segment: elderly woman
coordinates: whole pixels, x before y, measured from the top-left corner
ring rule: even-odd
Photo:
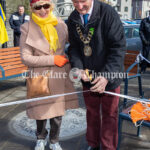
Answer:
[[[48,71],[52,74],[49,79],[49,85],[51,94],[53,95],[66,93],[74,91],[72,84],[68,77],[68,73],[70,69],[70,66],[64,52],[65,42],[66,44],[68,34],[67,32],[67,28],[65,24],[62,20],[57,18],[53,15],[52,10],[53,6],[50,0],[32,0],[30,1],[32,13],[31,20],[23,25],[22,24],[21,31],[21,40],[20,38],[21,56],[22,60],[29,68],[30,72],[35,73],[43,73],[44,71]],[[63,97],[53,98],[46,100],[34,102],[27,104],[27,114],[29,118],[36,120],[37,129],[36,133],[37,139],[36,143],[35,150],[44,150],[47,142],[46,139],[48,132],[46,129],[46,123],[48,118],[50,121],[49,148],[52,150],[62,150],[59,144],[59,135],[62,117],[65,113],[65,110],[68,109],[77,108],[78,106],[77,95],[73,95],[71,96],[67,96]],[[28,91],[28,85],[27,88]]]

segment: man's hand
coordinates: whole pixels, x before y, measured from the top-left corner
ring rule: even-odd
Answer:
[[[89,78],[86,73],[85,70],[80,69],[76,72],[77,74],[78,75],[79,75],[81,79],[85,82],[89,82],[90,81]]]
[[[92,81],[91,84],[96,84],[89,89],[93,92],[103,93],[105,90],[106,86],[108,82],[108,80],[106,78],[102,77],[96,77],[98,78],[94,79],[93,83]]]

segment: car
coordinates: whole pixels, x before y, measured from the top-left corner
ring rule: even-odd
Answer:
[[[121,21],[123,25],[128,25],[128,23],[126,21],[122,20]]]
[[[136,24],[136,22],[134,21],[128,20],[124,21],[129,24]]]
[[[139,35],[139,29],[140,25],[124,25],[124,30],[126,38],[126,44],[127,50],[129,50],[142,51],[142,42]]]
[[[134,19],[134,22],[136,22],[136,24],[140,24],[142,20],[143,19]]]
[[[123,24],[124,25],[132,24],[136,24],[136,21],[132,20],[127,19],[129,20],[121,19],[121,21]]]

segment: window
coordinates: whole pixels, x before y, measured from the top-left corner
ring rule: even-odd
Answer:
[[[124,7],[124,11],[127,12],[128,12],[128,7]]]
[[[136,7],[140,6],[139,5],[139,1],[136,1]]]
[[[121,7],[119,5],[117,8],[118,12],[122,11],[121,10]]]
[[[133,38],[138,37],[139,37],[139,28],[133,28]]]
[[[131,28],[124,28],[124,30],[126,38],[130,38],[130,36]]]

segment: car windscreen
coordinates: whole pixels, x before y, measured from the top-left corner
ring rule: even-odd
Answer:
[[[137,27],[133,28],[132,33],[132,37],[134,38],[139,37],[139,29],[140,28]]]
[[[124,30],[126,38],[131,38],[131,35],[132,29],[127,27],[124,27]]]

